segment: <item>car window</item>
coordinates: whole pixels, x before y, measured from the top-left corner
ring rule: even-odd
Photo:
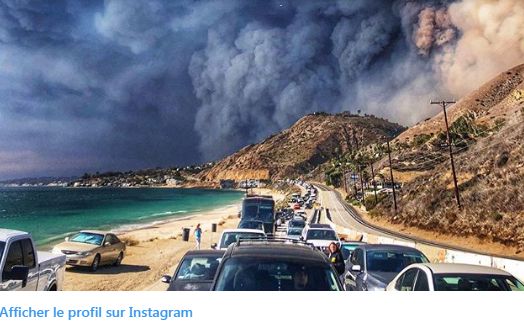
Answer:
[[[104,239],[104,235],[95,233],[83,232],[81,232],[71,237],[70,242],[76,242],[89,244],[96,245],[102,245],[102,243]]]
[[[366,256],[367,271],[386,272],[399,272],[409,265],[415,263],[421,263],[428,262],[427,258],[422,253],[413,251],[382,250],[368,250]]]
[[[306,240],[337,240],[336,232],[334,230],[328,229],[311,229],[307,231]]]
[[[414,285],[418,270],[414,268],[405,272],[402,276],[403,276],[399,286],[399,291],[413,291],[413,285]]]
[[[358,249],[357,248],[358,252],[356,252],[356,259],[357,263],[355,263],[359,265],[363,268],[361,269],[364,269],[364,253],[362,249]]]
[[[21,242],[23,254],[23,257],[24,265],[28,266],[30,269],[36,267],[35,259],[35,255],[32,243],[30,239],[22,239]]]
[[[12,267],[16,265],[23,265],[23,253],[21,243],[20,241],[16,241],[11,244],[8,249],[5,263],[2,275],[4,281],[8,280],[9,275],[12,271]]]
[[[225,261],[217,279],[216,286],[216,290],[225,291],[336,291],[340,290],[335,273],[331,267],[326,263],[321,263],[305,261],[294,261],[286,259],[266,258],[251,257],[239,257],[231,258]]]
[[[434,274],[434,280],[435,290],[440,291],[507,291],[513,289],[507,282],[512,282],[514,288],[521,291],[524,290],[524,287],[514,277],[510,276],[479,274]]]
[[[507,285],[511,291],[524,291],[524,286],[521,282],[514,278],[506,278],[505,281]]]
[[[416,280],[414,291],[429,291],[429,287],[428,280],[427,276],[425,272],[419,269],[418,272],[418,274]]]
[[[222,258],[221,256],[212,256],[210,257],[197,257],[185,258],[180,265],[180,269],[178,271],[176,275],[176,279],[189,280],[212,280],[214,276]]]
[[[3,253],[5,246],[5,242],[1,242],[0,240],[0,259],[2,259]]]

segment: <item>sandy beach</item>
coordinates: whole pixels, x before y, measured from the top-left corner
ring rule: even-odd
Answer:
[[[209,248],[212,243],[217,242],[222,230],[236,227],[239,221],[238,214],[241,203],[183,218],[169,219],[153,226],[148,226],[119,234],[120,238],[131,244],[127,248],[126,256],[121,266],[117,267],[108,266],[102,267],[94,273],[85,268],[67,267],[65,277],[64,290],[87,291],[118,291],[141,290],[166,290],[168,286],[160,281],[161,276],[165,274],[172,275],[181,258],[187,251],[195,248],[195,243],[193,232],[197,224],[201,224],[203,232],[202,239],[202,249]],[[256,193],[273,195],[276,200],[282,199],[285,195],[266,189],[257,189]],[[191,228],[190,241],[185,243],[182,238],[182,228]],[[211,232],[212,223],[218,224],[216,233]]]

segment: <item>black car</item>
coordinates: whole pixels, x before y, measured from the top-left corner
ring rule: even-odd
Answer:
[[[214,277],[219,266],[221,260],[225,252],[224,250],[193,250],[186,253],[180,262],[173,276],[165,275],[162,277],[162,281],[169,284],[167,291],[209,291],[213,283]]]
[[[249,196],[243,199],[242,205],[241,218],[248,220],[259,220],[264,222],[264,232],[269,235],[274,234],[275,230],[275,202],[271,196],[255,195],[247,195]]]
[[[250,229],[258,229],[264,231],[264,222],[262,221],[257,220],[242,219],[239,223],[237,228]]]
[[[310,245],[288,241],[276,240],[244,241],[240,240],[228,248],[219,267],[212,290],[223,291],[337,291],[344,289],[334,269],[327,260],[326,256]]]
[[[385,290],[387,284],[393,280],[397,274],[410,264],[417,263],[428,263],[429,261],[425,255],[417,249],[410,247],[397,245],[379,244],[365,244],[355,248],[349,259],[344,275],[346,288],[348,290],[359,290],[363,291],[374,290]]]

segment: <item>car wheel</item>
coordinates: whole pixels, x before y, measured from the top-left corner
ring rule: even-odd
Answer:
[[[90,268],[92,272],[96,272],[98,270],[100,263],[100,256],[101,255],[97,254],[94,259],[92,263],[91,268]]]
[[[120,252],[120,253],[115,262],[114,261],[114,266],[120,266],[122,262],[124,256],[122,252]]]

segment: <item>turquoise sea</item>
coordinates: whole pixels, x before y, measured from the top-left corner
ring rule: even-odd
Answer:
[[[53,188],[49,187],[31,188],[0,188],[0,228],[15,229],[31,232],[36,242],[39,246],[51,244],[63,238],[70,233],[84,229],[101,229],[106,230],[127,229],[142,225],[152,224],[165,219],[177,217],[190,216],[202,211],[207,211],[228,205],[238,204],[243,196],[242,192],[236,191],[193,189],[143,188]]]

